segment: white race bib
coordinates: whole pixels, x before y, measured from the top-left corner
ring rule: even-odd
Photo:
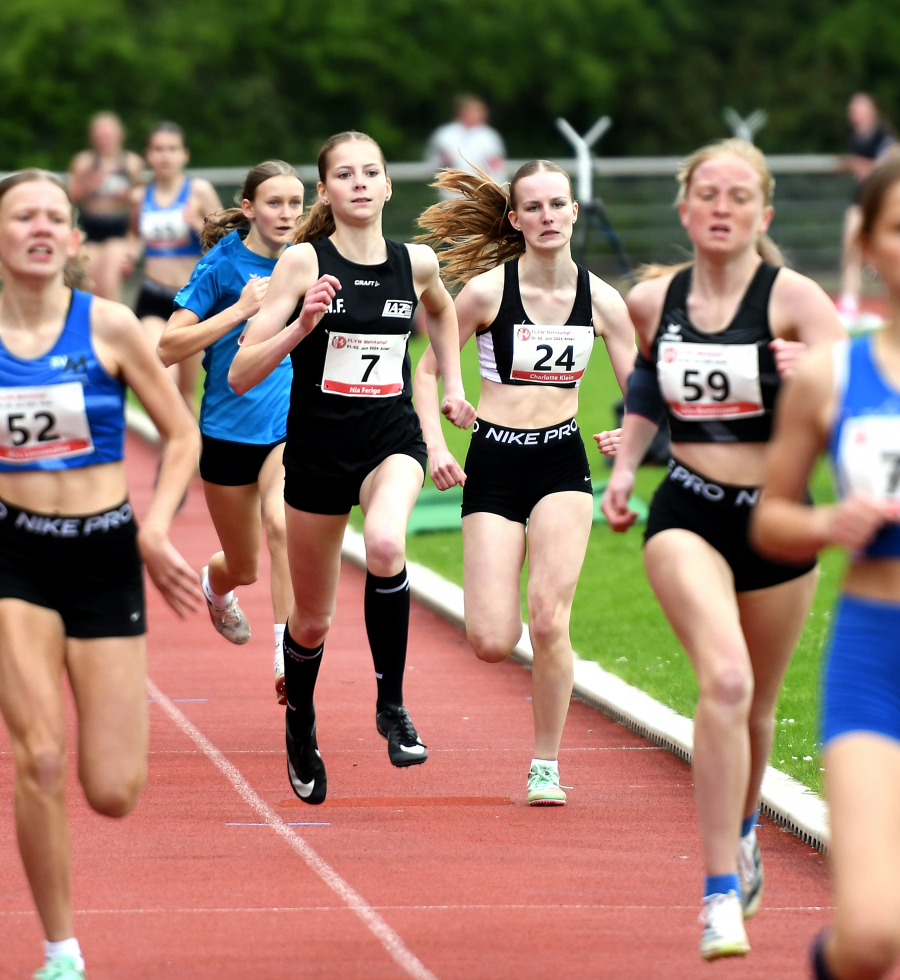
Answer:
[[[700,344],[683,342],[661,342],[658,349],[657,370],[662,393],[673,415],[680,420],[690,421],[749,418],[764,415],[764,410],[759,375],[759,358],[757,345]]]
[[[140,234],[150,247],[161,249],[174,249],[191,244],[191,229],[180,210],[170,209],[163,209],[154,211],[143,211],[140,216]]]
[[[24,464],[52,458],[71,458],[92,452],[94,448],[86,412],[82,382],[75,381],[46,387],[22,387],[0,388],[0,461],[10,464]]]
[[[838,452],[838,467],[842,485],[847,492],[863,493],[880,500],[900,498],[900,417],[893,415],[878,416],[861,416],[848,419],[843,425]]]
[[[403,365],[409,334],[347,334],[331,331],[328,338],[322,381],[322,392],[354,397],[386,397],[400,395],[403,390]]]
[[[574,383],[578,386],[588,364],[594,340],[594,327],[521,324],[514,326],[511,380],[519,380],[556,385]]]

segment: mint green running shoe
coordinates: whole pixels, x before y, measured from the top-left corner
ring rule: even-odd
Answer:
[[[535,806],[561,806],[566,804],[566,794],[560,787],[558,771],[545,764],[534,763],[530,770],[527,783],[529,804]]]
[[[33,980],[85,980],[86,974],[84,968],[78,966],[76,960],[69,956],[62,956],[56,958],[33,974]]]

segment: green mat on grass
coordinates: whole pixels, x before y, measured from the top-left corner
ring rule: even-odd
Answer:
[[[457,530],[461,529],[461,515],[462,489],[458,486],[446,491],[440,491],[434,488],[422,489],[408,525],[408,533],[413,534]],[[600,504],[607,480],[592,480],[594,502],[593,523],[607,523],[600,509]],[[638,523],[646,522],[648,508],[644,501],[633,495],[629,502],[630,508],[638,513]]]

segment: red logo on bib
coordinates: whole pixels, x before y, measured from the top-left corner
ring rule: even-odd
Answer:
[[[667,348],[664,353],[664,360],[668,363],[673,362],[676,358],[676,352],[674,348]]]
[[[345,347],[347,343],[347,339],[343,336],[337,335],[332,338],[332,346],[339,349]]]
[[[525,341],[529,340],[531,336],[530,330],[526,327],[521,327],[517,332],[518,339]]]

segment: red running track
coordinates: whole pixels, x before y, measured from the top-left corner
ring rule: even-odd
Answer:
[[[697,955],[701,867],[689,767],[577,701],[572,704],[561,754],[562,782],[574,786],[565,808],[528,808],[523,799],[532,736],[529,673],[517,665],[487,666],[477,661],[458,630],[414,604],[406,699],[431,754],[425,766],[395,770],[374,725],[375,686],[362,615],[363,575],[345,566],[334,627],[327,643],[317,698],[321,749],[328,767],[330,796],[325,805],[311,808],[292,797],[285,771],[282,715],[271,686],[271,605],[264,581],[239,593],[255,632],[249,645],[236,649],[215,634],[204,611],[182,623],[150,587],[150,678],[167,700],[151,703],[150,780],[135,814],[123,821],[108,821],[88,811],[73,776],[70,782],[76,924],[91,980],[297,980],[383,980],[412,977],[443,980],[693,978],[706,974],[739,978],[804,978],[807,943],[828,918],[829,896],[823,857],[768,822],[758,832],[767,870],[765,907],[749,926],[752,956],[705,966]],[[15,848],[11,807],[12,762],[5,733],[0,738],[0,951],[0,977],[25,978],[39,965],[41,935]],[[172,534],[189,561],[199,569],[217,545],[196,484]],[[129,439],[129,479],[138,513],[146,506],[156,458],[145,444]]]

